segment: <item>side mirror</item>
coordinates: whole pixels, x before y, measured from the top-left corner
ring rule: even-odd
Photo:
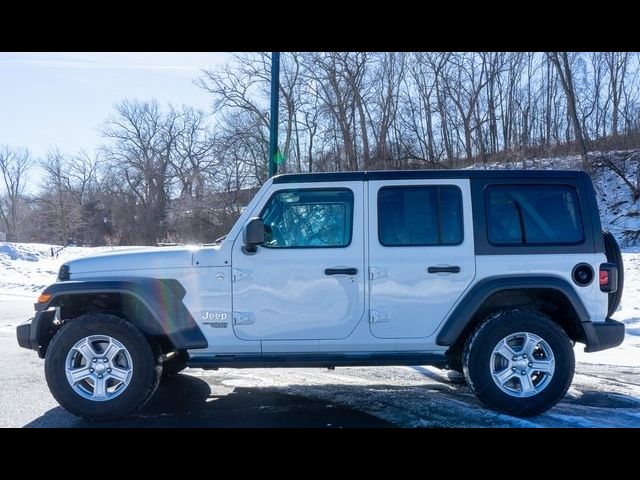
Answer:
[[[257,250],[257,246],[263,244],[265,240],[265,227],[262,219],[258,217],[255,217],[250,219],[248,223],[245,226],[243,232],[243,239],[244,243],[243,252],[249,254],[254,254]]]

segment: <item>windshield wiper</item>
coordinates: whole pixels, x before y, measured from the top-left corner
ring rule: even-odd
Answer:
[[[227,237],[229,235],[224,235],[220,237],[212,242],[208,243],[204,243],[201,245],[205,246],[218,245],[222,243]]]

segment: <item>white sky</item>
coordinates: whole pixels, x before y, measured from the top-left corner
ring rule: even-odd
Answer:
[[[226,60],[228,54],[217,52],[181,53],[177,52],[129,53],[70,53],[14,53],[0,52],[0,145],[28,147],[36,156],[43,156],[49,148],[57,147],[63,152],[72,154],[82,150],[93,151],[102,141],[98,130],[113,110],[113,105],[126,98],[144,100],[157,99],[161,105],[171,101],[174,105],[186,104],[209,112],[211,96],[193,83],[203,68],[209,68]]]

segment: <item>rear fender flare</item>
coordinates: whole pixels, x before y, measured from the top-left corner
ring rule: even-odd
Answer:
[[[577,328],[584,336],[588,345],[597,339],[590,338],[590,328],[591,320],[583,303],[569,282],[561,278],[548,275],[510,275],[506,276],[491,277],[484,279],[475,284],[449,316],[437,336],[436,343],[441,346],[451,346],[458,340],[483,304],[494,294],[506,290],[549,289],[557,291],[567,299],[573,308],[579,320]]]

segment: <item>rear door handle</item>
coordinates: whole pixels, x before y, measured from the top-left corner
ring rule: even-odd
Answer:
[[[427,272],[430,274],[441,273],[459,273],[461,269],[457,266],[445,265],[447,266],[431,266],[427,268]]]
[[[356,275],[358,272],[357,268],[329,268],[325,269],[325,274],[328,275],[337,275],[341,274],[348,275]]]

